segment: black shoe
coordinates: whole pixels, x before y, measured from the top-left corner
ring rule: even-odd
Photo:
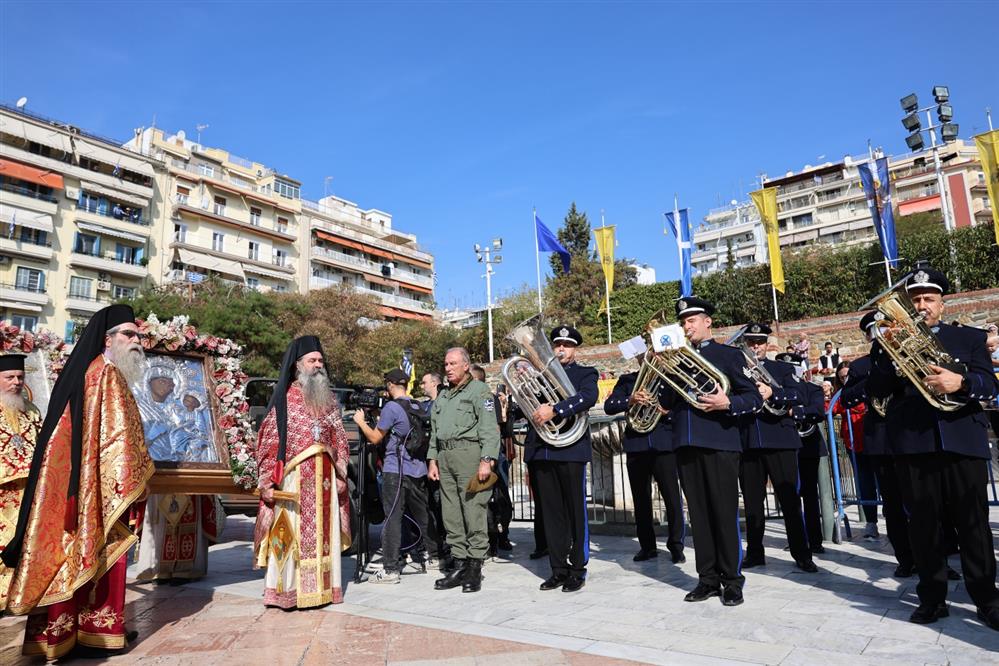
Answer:
[[[940,618],[949,617],[949,612],[946,603],[932,604],[934,603],[924,604],[921,603],[910,615],[909,621],[918,624],[928,624],[936,622]]]
[[[798,568],[807,573],[817,573],[818,569],[814,562],[810,559],[806,560],[796,560],[795,563]]]
[[[439,590],[445,590],[454,588],[462,585],[463,581],[465,565],[465,561],[460,559],[455,558],[455,562],[456,566],[445,576],[435,581],[434,589]]]
[[[471,593],[480,591],[482,578],[481,572],[482,560],[476,559],[467,559],[461,584],[463,593]]]
[[[529,554],[529,558],[532,560],[536,560],[548,556],[549,552],[547,548],[544,549],[536,550]]]
[[[729,586],[724,589],[722,596],[722,603],[726,606],[734,606],[741,605],[744,601],[742,590],[734,586]]]
[[[642,549],[633,557],[633,561],[637,562],[646,561],[658,557],[658,549]]]
[[[511,551],[513,549],[513,545],[507,537],[502,537],[498,542],[498,546],[499,550],[507,551]]]
[[[908,564],[902,563],[897,566],[894,572],[894,577],[899,578],[908,578],[912,576],[914,567],[912,564]]]
[[[562,587],[567,581],[569,577],[565,574],[554,574],[539,585],[539,589],[542,591],[550,591]]]
[[[948,566],[947,569],[947,579],[951,581],[958,581],[962,579],[961,574],[952,568]]]
[[[703,583],[699,583],[694,590],[685,595],[684,600],[686,602],[700,602],[716,596],[720,596],[720,590],[716,587],[711,587]]]
[[[824,547],[820,544],[815,546],[811,547],[811,552],[814,554],[825,554],[826,551]]]
[[[562,587],[562,592],[572,592],[579,591],[585,584],[585,578],[581,576],[569,576],[566,580]]]
[[[747,556],[743,561],[741,567],[743,569],[747,569],[759,566],[765,566],[766,562],[764,556]]]
[[[992,606],[987,608],[979,607],[976,610],[977,617],[989,628],[999,631],[999,607]]]
[[[670,550],[672,563],[677,564],[684,563],[686,562],[686,558],[684,554],[683,549]]]

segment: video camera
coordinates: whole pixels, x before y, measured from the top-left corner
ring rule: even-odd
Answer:
[[[352,410],[362,409],[366,412],[376,411],[380,411],[387,400],[381,388],[365,387],[356,387],[354,391],[347,396],[346,403],[347,409]]]

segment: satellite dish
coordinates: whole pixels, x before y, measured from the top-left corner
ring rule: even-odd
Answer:
[[[16,104],[16,108],[21,109],[23,109],[27,103],[28,99],[27,97],[23,96],[17,100]]]
[[[177,133],[177,138],[181,139],[182,141],[187,139],[186,138],[186,132],[183,130],[179,130]]]

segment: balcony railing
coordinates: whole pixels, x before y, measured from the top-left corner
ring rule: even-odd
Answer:
[[[0,184],[0,190],[51,203],[57,203],[57,199],[55,196],[36,192],[28,188],[10,183],[4,182]]]
[[[117,220],[144,226],[148,226],[152,223],[148,219],[144,219],[141,210],[132,209],[129,214],[122,210],[115,211],[113,207],[109,211],[106,206],[105,208],[89,202],[75,204],[75,208],[92,214]]]
[[[141,266],[141,260],[137,259],[128,259],[120,257],[112,253],[101,254],[92,252],[85,251],[80,249],[74,248],[73,253],[79,255],[112,261],[124,264],[136,266]]]
[[[378,275],[383,275],[382,270],[383,263],[377,262],[321,247],[313,247],[313,255],[326,257],[339,262],[358,267]],[[387,278],[418,285],[432,287],[433,278],[402,269],[394,268]]]
[[[0,288],[4,288],[40,294],[44,294],[47,293],[44,286],[32,286],[28,284],[15,282],[16,283],[0,283]]]
[[[411,310],[424,311],[429,311],[431,307],[430,303],[393,294],[387,293],[350,283],[346,285],[361,293],[377,296],[383,304],[392,305]],[[344,283],[342,281],[314,276],[310,278],[310,289],[320,289],[332,287],[337,287]]]

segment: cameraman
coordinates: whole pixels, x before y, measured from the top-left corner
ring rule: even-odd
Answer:
[[[391,399],[383,406],[375,428],[369,427],[360,409],[354,415],[354,420],[361,432],[371,445],[379,445],[388,434],[382,473],[382,499],[385,515],[382,531],[383,568],[370,582],[382,584],[398,584],[400,580],[400,548],[403,515],[406,510],[415,522],[423,541],[423,546],[419,546],[415,558],[419,562],[425,562],[426,556],[424,546],[432,546],[427,525],[427,499],[424,479],[428,474],[425,460],[412,458],[405,444],[411,429],[409,417],[399,401],[411,401],[406,392],[409,376],[397,367],[384,375],[387,390]]]

